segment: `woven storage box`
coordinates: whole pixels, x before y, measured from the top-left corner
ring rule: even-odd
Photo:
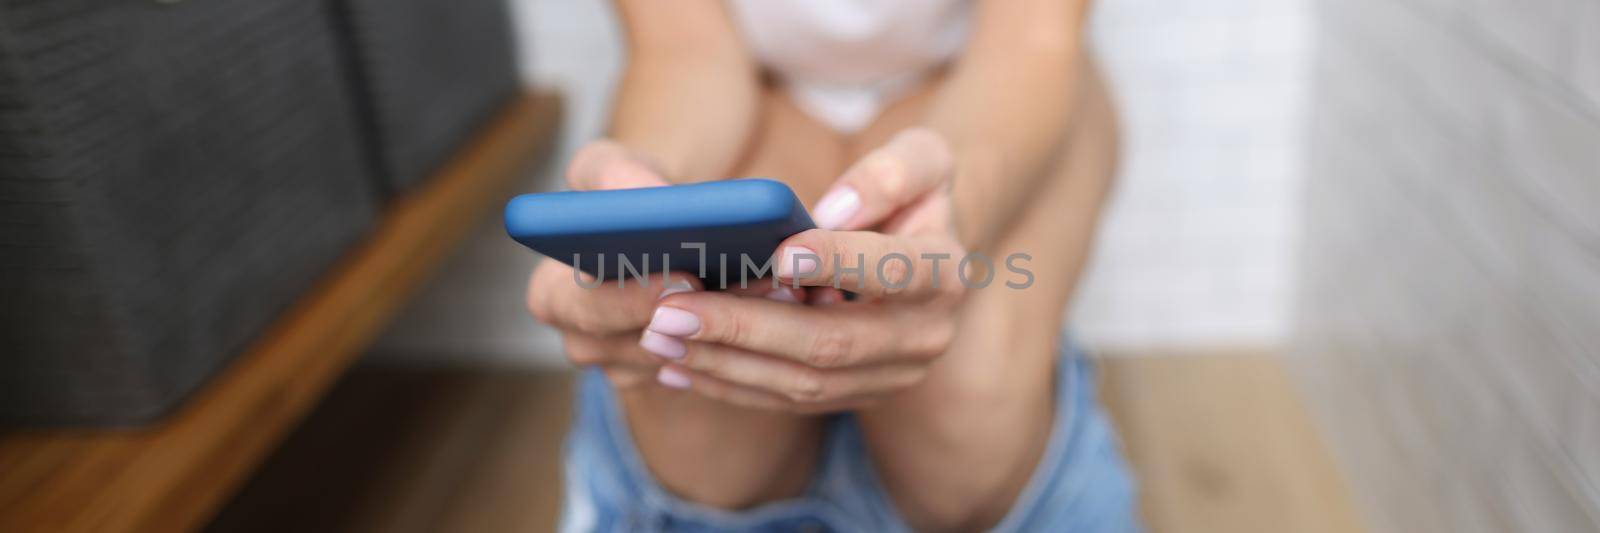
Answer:
[[[448,160],[473,133],[519,90],[512,25],[505,0],[334,0],[355,72],[357,87],[361,92],[375,157],[387,192],[397,193],[417,184]]]
[[[117,0],[0,0],[0,352],[0,422],[34,424],[133,423],[163,414],[249,344],[364,232],[375,216],[375,180],[360,146],[346,75],[339,65],[331,15],[324,3],[245,0],[197,0],[175,3]]]

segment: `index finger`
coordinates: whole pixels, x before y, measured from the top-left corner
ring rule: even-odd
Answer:
[[[659,299],[674,293],[701,290],[700,282],[693,276],[685,273],[653,274],[642,283],[617,280],[596,284],[593,277],[558,262],[548,259],[533,272],[527,296],[527,307],[535,319],[565,329],[572,329],[596,335],[612,334],[642,329],[649,321]]]
[[[784,283],[799,286],[828,286],[872,297],[894,297],[902,299],[929,299],[958,292],[961,288],[958,265],[964,254],[958,243],[951,237],[940,235],[893,235],[870,231],[843,231],[809,230],[785,239],[773,258],[775,275]]]
[[[761,298],[743,298],[712,292],[674,294],[664,299],[649,327],[649,331],[686,340],[725,346],[786,359],[816,368],[838,368],[889,363],[911,363],[930,360],[943,352],[955,333],[954,320],[940,320],[945,312],[922,306],[857,306],[825,308],[788,304]],[[690,353],[685,357],[692,359],[697,355]]]

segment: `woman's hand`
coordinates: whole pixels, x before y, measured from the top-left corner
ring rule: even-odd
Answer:
[[[695,290],[699,283],[691,276],[651,277],[648,287],[635,282],[623,287],[616,281],[608,281],[593,288],[580,287],[574,280],[573,268],[554,260],[546,260],[534,269],[527,292],[527,306],[534,318],[560,330],[567,358],[578,366],[599,366],[617,387],[624,388],[650,383],[661,364],[660,360],[642,349],[637,343],[661,295],[671,290]],[[586,274],[579,273],[589,284],[593,279]]]
[[[956,237],[949,194],[952,157],[941,138],[926,129],[905,130],[851,167],[815,209],[815,219],[825,228],[800,233],[784,241],[771,261],[779,282],[812,288],[805,303],[738,297],[723,293],[689,292],[666,295],[654,312],[642,344],[668,362],[657,374],[660,382],[740,405],[804,412],[823,412],[856,408],[921,381],[930,363],[946,351],[957,331],[956,309],[965,292],[957,266],[964,252]],[[855,301],[844,301],[840,289],[857,294]]]
[[[614,279],[591,289],[577,285],[574,275],[583,276],[587,286],[592,284],[592,276],[575,273],[571,267],[554,260],[544,260],[533,270],[526,293],[526,306],[533,317],[560,330],[568,359],[579,366],[599,365],[617,387],[627,387],[649,382],[661,363],[638,347],[638,338],[660,296],[671,286],[699,289],[698,282],[691,276],[652,277],[648,286],[637,283],[624,286]],[[668,184],[651,162],[630,152],[615,142],[603,140],[588,144],[577,152],[569,164],[565,175],[568,186],[575,190],[592,190],[649,187]]]
[[[600,366],[616,387],[629,387],[650,383],[663,363],[641,347],[641,336],[661,297],[678,292],[701,290],[700,282],[695,277],[681,273],[651,276],[647,284],[614,280],[594,285],[593,278],[557,261],[541,261],[532,274],[526,296],[528,309],[535,318],[561,330],[568,359],[580,366]],[[576,152],[566,174],[568,185],[575,190],[591,190],[648,187],[668,184],[650,161],[630,152],[614,142],[601,140],[590,144]],[[729,291],[729,296],[766,294],[766,290]],[[575,275],[583,276],[584,286],[577,284]],[[784,292],[781,298],[789,298],[790,292]]]

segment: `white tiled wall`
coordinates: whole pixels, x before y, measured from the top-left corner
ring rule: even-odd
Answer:
[[[1309,37],[1305,3],[1297,0],[1111,0],[1095,3],[1093,44],[1107,69],[1120,107],[1124,130],[1122,171],[1094,258],[1074,309],[1073,325],[1092,346],[1113,347],[1274,344],[1283,340],[1287,327],[1291,251],[1295,244]]]
[[[1600,371],[1600,172],[1600,104],[1581,58],[1600,58],[1600,5],[1594,2],[1394,0],[1318,0],[1317,62],[1313,81],[1300,293],[1295,338],[1301,357],[1293,358],[1358,498],[1376,531],[1600,531]]]
[[[1279,341],[1285,334],[1296,203],[1292,201],[1299,179],[1307,24],[1303,0],[1102,0],[1095,9],[1092,36],[1120,99],[1126,137],[1122,177],[1096,254],[1073,314],[1074,328],[1093,345],[1125,347],[1185,344],[1261,344]],[[375,350],[391,357],[466,357],[525,362],[532,354],[555,355],[558,346],[549,330],[532,323],[521,310],[521,289],[533,260],[490,223],[387,333]],[[573,106],[560,155],[599,132],[612,82],[621,60],[608,2],[585,0],[517,0],[514,4],[525,44],[525,73],[531,82],[561,87]],[[553,186],[553,174],[532,179],[527,189]]]

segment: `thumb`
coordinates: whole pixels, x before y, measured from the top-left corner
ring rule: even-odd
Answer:
[[[876,226],[904,206],[909,205],[928,192],[945,185],[951,175],[952,157],[949,147],[941,135],[927,128],[913,128],[898,133],[884,145],[870,152],[850,167],[813,208],[813,219],[822,229],[855,230]]]

